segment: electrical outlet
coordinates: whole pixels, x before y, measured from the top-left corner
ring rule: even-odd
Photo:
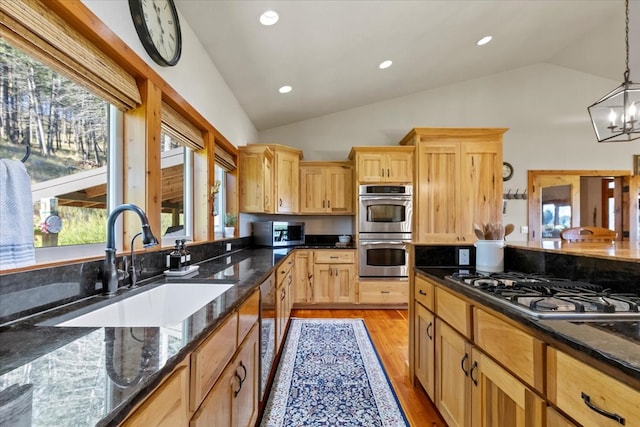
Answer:
[[[459,249],[458,256],[459,257],[458,262],[459,265],[469,265],[470,263],[470,249]]]
[[[521,226],[520,228],[520,232],[523,234],[528,234],[528,226]]]
[[[226,243],[226,251],[231,251],[231,245],[232,247],[231,243]]]
[[[227,258],[226,256],[226,264],[231,264],[232,259],[229,255]]]

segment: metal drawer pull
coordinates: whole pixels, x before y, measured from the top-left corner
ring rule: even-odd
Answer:
[[[466,376],[470,375],[468,374],[470,373],[466,370],[465,369],[465,363],[469,356],[468,352],[467,354],[466,352],[465,354],[461,360],[461,368],[465,375]]]
[[[388,294],[391,292],[387,290],[382,290],[381,293],[384,294]]]
[[[331,256],[328,258],[333,259],[338,259],[341,257],[337,256]]]
[[[421,289],[419,290],[419,294],[425,296],[427,295],[426,291],[425,291]]]
[[[234,390],[234,397],[235,399],[240,392],[242,387],[242,380],[236,371],[235,376],[236,379],[237,377],[239,384],[239,388],[236,390]]]
[[[471,367],[470,373],[470,377],[475,386],[479,385],[478,384],[477,380],[474,378],[473,374],[475,370],[478,366],[478,362],[476,361],[474,361]]]
[[[586,405],[591,409],[596,412],[608,418],[612,419],[616,421],[622,425],[625,425],[625,418],[617,414],[606,411],[594,405],[590,400],[590,396],[583,392],[581,392],[581,397]]]
[[[243,384],[247,377],[247,370],[242,361],[239,362],[239,367],[243,369],[243,377],[241,381]]]
[[[426,330],[427,338],[428,336],[429,340],[433,340],[433,336],[429,333],[431,328],[433,327],[433,322],[429,322],[429,323]]]

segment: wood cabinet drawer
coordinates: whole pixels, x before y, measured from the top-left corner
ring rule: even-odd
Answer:
[[[314,262],[317,264],[322,264],[355,263],[355,252],[351,250],[318,250],[314,252]]]
[[[547,352],[548,364],[547,374],[548,378],[548,399],[563,411],[582,425],[587,426],[613,427],[622,425],[631,426],[640,426],[640,390],[632,388],[596,369],[564,353],[553,348],[548,348]],[[619,421],[613,420],[619,416]]]
[[[434,308],[434,295],[435,289],[434,285],[430,282],[418,276],[415,276],[415,280],[414,291],[415,293],[414,297],[418,302],[431,311],[435,311]]]
[[[188,402],[189,388],[189,369],[188,365],[183,365],[178,367],[132,414],[120,425],[124,427],[147,426],[161,426],[170,427],[187,425],[189,414]]]
[[[239,315],[238,324],[238,330],[237,343],[241,343],[254,325],[258,321],[259,313],[260,295],[258,290],[251,295],[248,300],[243,303],[238,310]]]
[[[475,344],[517,376],[524,382],[542,393],[544,392],[544,352],[545,344],[525,332],[482,310],[474,307],[473,311],[474,327],[474,340]]]
[[[276,271],[276,286],[279,287],[282,285],[283,281],[290,272],[294,264],[295,259],[293,254],[290,254],[278,267]]]
[[[443,320],[464,336],[470,339],[472,330],[471,319],[471,305],[462,299],[456,296],[451,293],[440,288],[436,288],[435,295],[435,302],[436,314]]]
[[[359,285],[359,302],[362,304],[375,304],[380,303],[393,304],[407,304],[409,291],[408,286],[408,281],[395,283],[385,282],[373,282],[361,281]]]
[[[194,412],[211,389],[227,364],[231,359],[237,348],[238,318],[238,313],[234,312],[210,337],[195,350],[191,353],[191,388],[190,409]]]

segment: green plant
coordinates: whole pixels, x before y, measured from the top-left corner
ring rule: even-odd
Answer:
[[[235,227],[237,222],[237,215],[233,214],[234,213],[227,212],[224,219],[224,223],[226,227]]]

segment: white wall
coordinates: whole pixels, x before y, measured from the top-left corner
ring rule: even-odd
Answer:
[[[84,4],[139,56],[146,62],[166,81],[232,143],[237,146],[257,140],[257,132],[247,115],[207,54],[185,19],[180,16],[180,25],[182,30],[183,46],[181,58],[175,67],[163,67],[156,64],[147,54],[137,36],[130,13],[127,0],[83,0]]]
[[[509,128],[504,137],[504,159],[514,166],[514,177],[504,184],[504,191],[525,191],[527,184],[527,169],[632,169],[632,154],[640,154],[640,142],[624,143],[597,143],[586,107],[622,83],[601,78],[549,64],[538,64],[507,72],[361,107],[259,132],[259,140],[294,146],[303,150],[305,160],[345,160],[353,145],[395,145],[413,127],[502,127]],[[516,224],[516,232],[511,240],[526,240],[526,236],[519,233],[521,226],[527,225],[527,200],[508,200],[504,221]]]

